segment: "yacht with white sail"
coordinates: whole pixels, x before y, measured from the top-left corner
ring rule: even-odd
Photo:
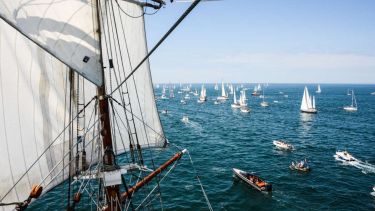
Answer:
[[[245,90],[241,90],[240,100],[239,101],[240,107],[240,111],[244,113],[249,113],[251,111],[247,104],[246,90],[245,92]]]
[[[320,94],[322,92],[321,89],[320,85],[319,83],[316,91],[316,93]]]
[[[200,91],[200,96],[197,102],[199,103],[203,103],[207,101],[206,90],[204,86],[205,85],[202,85],[201,92]]]
[[[304,113],[309,113],[313,114],[317,113],[317,110],[315,104],[315,98],[314,96],[310,96],[308,90],[306,86],[305,85],[304,92],[301,104],[300,111]]]
[[[221,90],[221,96],[219,96],[218,95],[217,100],[222,101],[226,101],[228,98],[228,94],[226,92],[223,81],[222,83]]]
[[[231,107],[234,108],[240,108],[241,106],[239,102],[237,102],[236,95],[236,91],[234,91],[233,96],[233,104],[231,104]]]
[[[353,112],[358,110],[356,99],[354,94],[354,90],[352,90],[351,94],[352,98],[352,102],[350,106],[344,106],[343,108],[344,110]]]
[[[263,95],[262,93],[263,98],[262,96],[262,102],[259,104],[263,107],[268,107],[269,105],[269,104],[266,100],[265,102],[265,98],[264,89],[263,90]]]

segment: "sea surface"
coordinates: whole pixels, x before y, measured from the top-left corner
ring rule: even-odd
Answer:
[[[157,157],[160,163],[178,150],[175,146],[188,149],[193,161],[193,166],[188,155],[184,155],[173,170],[160,184],[163,208],[167,210],[209,210],[196,177],[198,174],[214,210],[375,210],[375,197],[370,194],[375,183],[375,95],[369,94],[375,91],[375,85],[321,85],[322,94],[315,94],[316,85],[308,85],[309,90],[316,98],[317,114],[301,114],[299,109],[303,93],[304,85],[300,84],[288,85],[270,84],[265,89],[265,99],[271,106],[264,108],[260,106],[261,98],[250,95],[255,84],[243,84],[247,89],[248,103],[251,109],[251,113],[243,113],[230,107],[233,100],[233,95],[227,102],[217,105],[213,104],[219,92],[215,90],[213,84],[207,84],[208,101],[202,104],[197,103],[198,96],[191,95],[185,106],[179,102],[185,94],[177,94],[179,88],[176,84],[175,97],[167,100],[157,100],[158,110],[168,110],[167,114],[160,113],[162,124],[166,135],[171,144],[167,149],[154,151],[153,156]],[[237,168],[254,173],[272,183],[274,188],[271,194],[261,193],[233,177],[232,168]],[[56,187],[31,206],[31,211],[55,207],[53,203],[62,204],[60,198],[67,197]],[[312,169],[310,173],[300,173],[289,170],[289,166],[292,161],[298,161],[306,158]],[[361,161],[349,164],[338,160],[334,157],[336,151],[345,149]],[[291,152],[280,151],[273,146],[272,140],[282,139],[294,145],[296,149]],[[358,105],[358,112],[345,112],[342,107],[351,104],[351,96],[347,96],[347,89],[354,89]],[[201,84],[193,84],[191,89],[200,91]],[[161,86],[155,90],[156,97],[161,95]],[[180,121],[183,116],[188,116],[189,122]],[[80,208],[88,211],[90,207]]]

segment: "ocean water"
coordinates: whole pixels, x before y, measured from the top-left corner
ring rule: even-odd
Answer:
[[[316,85],[309,85],[309,91],[315,95],[318,113],[314,115],[303,114],[299,111],[304,85],[284,85],[270,84],[266,89],[265,94],[270,106],[266,108],[260,106],[261,98],[251,96],[253,84],[244,84],[251,89],[247,90],[248,102],[251,109],[251,113],[242,113],[230,107],[232,96],[224,104],[214,105],[214,99],[219,95],[212,85],[206,85],[208,101],[202,104],[197,104],[197,97],[190,94],[191,98],[185,106],[179,102],[184,95],[175,92],[175,98],[167,100],[157,100],[158,110],[168,109],[168,114],[160,114],[165,133],[170,142],[189,151],[194,163],[193,168],[188,156],[184,155],[177,165],[160,185],[164,210],[208,210],[207,206],[199,185],[195,176],[195,169],[202,182],[214,210],[375,210],[375,197],[370,194],[375,183],[375,96],[369,94],[375,91],[375,85],[321,85],[322,94],[315,94]],[[255,190],[249,186],[233,177],[232,168],[237,168],[255,173],[273,184],[272,194],[265,194]],[[59,203],[63,187],[57,187],[31,206],[31,210],[38,210]],[[301,160],[306,158],[313,170],[309,173],[292,172],[288,167],[291,162]],[[362,162],[351,164],[344,163],[333,158],[336,151],[345,149]],[[342,107],[351,103],[351,96],[346,95],[347,89],[355,89],[358,106],[358,112],[345,112]],[[296,150],[289,152],[277,150],[271,142],[277,139],[283,139],[294,145]],[[166,149],[152,152],[160,164],[177,150],[173,145]],[[189,122],[184,124],[181,120],[184,115],[189,117]],[[192,88],[200,90],[200,84],[193,84]],[[161,88],[155,90],[157,96],[160,96]],[[91,207],[81,207],[82,211]]]

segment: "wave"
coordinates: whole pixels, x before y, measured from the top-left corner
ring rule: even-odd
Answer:
[[[347,161],[340,158],[336,155],[334,155],[334,157],[337,161],[341,161],[344,165],[348,165],[353,166],[363,171],[361,172],[365,174],[370,173],[374,173],[375,175],[375,165],[371,164],[367,162],[364,162],[358,159],[357,159],[354,161]]]

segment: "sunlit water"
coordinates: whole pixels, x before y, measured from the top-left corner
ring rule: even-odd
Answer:
[[[266,108],[260,107],[261,98],[250,96],[251,88],[247,92],[251,112],[246,114],[231,108],[232,98],[223,104],[215,105],[214,100],[218,94],[213,88],[213,84],[207,86],[208,102],[201,104],[197,104],[197,97],[190,94],[191,98],[185,106],[180,103],[182,96],[175,91],[175,98],[157,101],[159,110],[167,109],[169,114],[160,114],[166,135],[170,142],[189,150],[214,210],[375,210],[375,198],[372,188],[375,184],[375,96],[369,94],[375,91],[375,86],[357,85],[322,85],[322,94],[315,94],[318,114],[314,115],[301,114],[299,110],[304,85],[269,85],[265,94],[270,106]],[[163,207],[168,210],[205,210],[207,207],[188,157],[184,156],[173,171],[161,184]],[[232,167],[256,173],[273,184],[273,194],[264,194],[233,178]],[[67,197],[61,191],[62,187],[57,187],[32,206],[33,211],[48,206],[61,203],[60,197]],[[303,174],[291,171],[288,167],[290,163],[304,158],[308,160],[313,171]],[[359,110],[351,113],[344,111],[342,107],[351,103],[351,96],[346,95],[348,87],[355,90]],[[351,163],[339,161],[334,156],[336,150],[348,150],[359,162]],[[277,139],[283,139],[293,144],[296,150],[289,152],[277,150],[271,142]],[[156,151],[153,156],[160,158],[160,163],[177,150],[173,146],[165,150]],[[188,122],[181,121],[184,115],[190,117]],[[315,92],[316,86],[309,86],[310,93]],[[161,89],[155,89],[156,95],[160,95]],[[200,85],[193,85],[193,89],[200,89]],[[244,85],[249,88],[254,86]]]

